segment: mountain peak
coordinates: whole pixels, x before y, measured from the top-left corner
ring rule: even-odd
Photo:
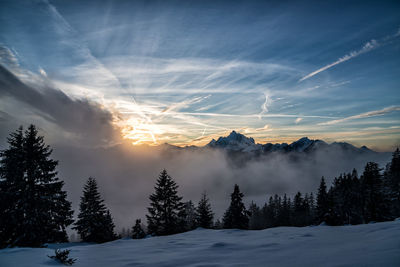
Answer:
[[[207,146],[212,147],[226,148],[232,150],[245,150],[250,147],[256,146],[254,139],[250,137],[246,137],[246,136],[235,131],[232,131],[228,136],[224,137],[219,137],[218,140],[213,139]]]
[[[303,137],[298,140],[295,142],[307,142],[312,141],[307,137]]]

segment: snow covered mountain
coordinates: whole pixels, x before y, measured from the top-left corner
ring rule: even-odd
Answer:
[[[256,152],[259,154],[265,154],[271,152],[311,152],[324,149],[341,149],[350,152],[365,153],[374,152],[363,145],[360,149],[348,143],[342,142],[336,142],[329,144],[321,140],[311,140],[306,137],[304,137],[290,144],[285,143],[277,144],[268,143],[264,144],[259,144],[255,143],[254,139],[250,137],[246,137],[245,135],[233,131],[226,137],[219,137],[218,140],[212,139],[213,140],[204,147],[210,148],[223,149],[229,152]]]
[[[226,137],[219,137],[218,140],[213,139],[210,143],[206,145],[206,147],[215,148],[222,148],[227,150],[236,151],[243,151],[248,152],[253,151],[257,151],[262,149],[262,145],[258,144],[255,143],[254,139],[250,137],[250,138],[243,135],[234,131],[233,131]]]

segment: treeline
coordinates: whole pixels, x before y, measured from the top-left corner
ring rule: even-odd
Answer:
[[[317,225],[323,223],[330,225],[360,224],[364,223],[385,221],[392,220],[400,216],[400,193],[399,189],[400,181],[400,153],[398,149],[393,154],[392,161],[386,167],[383,174],[377,163],[371,162],[366,164],[363,174],[359,177],[355,169],[350,173],[342,174],[334,179],[332,186],[328,189],[326,185],[324,177],[322,177],[315,200],[313,193],[303,195],[299,192],[294,196],[293,200],[285,195],[282,197],[277,195],[270,197],[268,202],[261,208],[254,203],[250,205],[249,210],[250,216],[249,229],[263,229],[271,227],[284,226],[300,226]]]
[[[196,206],[192,201],[183,202],[178,193],[178,186],[165,169],[161,172],[156,182],[154,192],[150,194],[146,228],[138,218],[129,233],[133,239],[143,238],[149,235],[168,235],[188,231],[198,227],[220,229],[262,229],[280,226],[304,226],[325,223],[329,225],[355,224],[391,220],[400,216],[400,153],[398,149],[393,154],[392,159],[383,172],[376,163],[371,162],[366,165],[363,174],[359,177],[356,171],[335,178],[332,186],[328,189],[323,176],[315,198],[312,192],[303,194],[299,192],[291,199],[288,195],[273,196],[260,208],[253,201],[247,209],[242,201],[244,196],[236,184],[231,195],[231,202],[222,219],[214,221],[214,216],[209,199],[204,191]],[[31,125],[25,132],[20,128],[8,138],[8,148],[0,152],[0,247],[26,246],[35,247],[48,243],[68,241],[66,230],[68,226],[73,225],[72,229],[76,230],[82,241],[100,243],[114,240],[120,237],[115,232],[115,227],[111,214],[99,192],[95,178],[89,178],[84,186],[77,218],[74,223],[71,203],[66,199],[67,195],[63,188],[64,183],[58,179],[56,169],[58,162],[50,158],[52,151],[38,134],[35,126]]]

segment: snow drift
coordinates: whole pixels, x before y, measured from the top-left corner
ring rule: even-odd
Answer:
[[[139,240],[122,239],[102,244],[81,244],[77,243],[57,244],[51,244],[46,248],[11,248],[0,250],[0,266],[56,266],[60,264],[46,256],[54,254],[54,248],[66,248],[71,249],[70,257],[78,259],[74,266],[203,266],[370,266],[400,266],[400,220],[396,221],[354,226],[341,226],[335,227],[327,226],[305,227],[300,228],[292,227],[279,227],[259,231],[239,230],[211,230],[199,229],[189,232],[176,235],[159,237],[151,237]]]

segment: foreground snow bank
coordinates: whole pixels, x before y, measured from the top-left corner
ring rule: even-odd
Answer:
[[[60,265],[46,256],[54,254],[54,248],[66,248],[71,249],[70,256],[78,259],[74,266],[174,266],[400,266],[400,220],[396,221],[364,225],[335,227],[323,226],[298,228],[292,227],[281,227],[259,231],[225,230],[210,230],[200,229],[177,235],[161,237],[153,237],[140,240],[123,239],[103,244],[63,244],[51,245],[47,248],[16,248],[0,250],[0,266],[55,266]]]

